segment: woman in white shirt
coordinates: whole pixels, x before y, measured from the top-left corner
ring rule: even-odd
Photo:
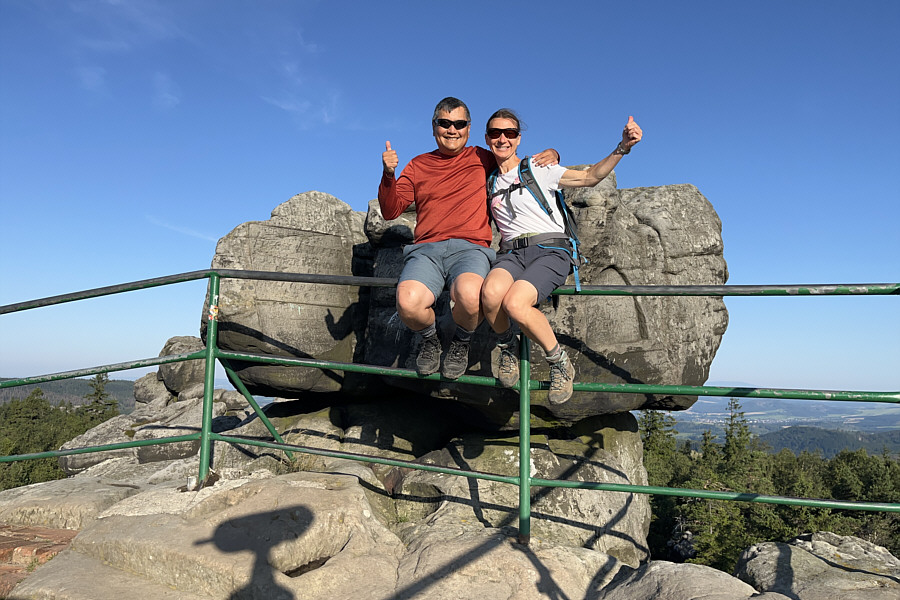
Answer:
[[[511,109],[499,109],[487,121],[485,142],[496,158],[498,172],[490,178],[489,203],[493,218],[501,235],[501,248],[483,285],[481,295],[482,309],[489,323],[498,336],[500,352],[498,378],[503,386],[511,387],[519,380],[518,341],[510,321],[515,321],[524,334],[541,347],[550,366],[550,388],[548,399],[552,404],[561,404],[570,398],[573,390],[574,369],[566,353],[561,348],[547,319],[537,306],[565,281],[571,270],[572,257],[561,216],[557,214],[554,196],[557,189],[593,186],[603,180],[642,137],[642,131],[630,116],[623,130],[622,140],[608,156],[585,171],[567,169],[559,165],[529,168],[555,214],[548,214],[519,179],[520,159],[517,155],[522,129],[519,117]]]

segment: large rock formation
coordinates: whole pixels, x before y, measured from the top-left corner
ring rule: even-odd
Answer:
[[[0,523],[79,529],[69,548],[31,573],[8,597],[18,600],[118,600],[122,597],[189,599],[256,598],[326,600],[417,598],[421,600],[588,598],[595,600],[647,600],[697,598],[713,600],[795,600],[896,598],[898,593],[898,560],[883,549],[854,538],[818,533],[787,544],[761,544],[748,549],[738,568],[739,579],[706,566],[662,562],[638,563],[598,550],[535,535],[527,548],[516,543],[509,527],[489,522],[489,511],[511,511],[477,495],[485,488],[446,481],[403,481],[404,492],[387,493],[373,470],[360,463],[324,458],[321,470],[276,475],[266,469],[220,468],[217,483],[192,492],[183,484],[196,469],[196,458],[137,465],[121,457],[110,459],[68,479],[0,492]],[[458,492],[469,486],[469,494],[429,496],[429,490],[439,487]],[[535,510],[535,522],[559,523],[565,519]],[[390,510],[392,502],[428,507],[425,511]]]
[[[295,357],[310,357],[350,363],[356,358],[357,335],[361,334],[367,306],[365,290],[352,286],[280,282],[227,278],[220,283],[218,346],[223,349]],[[339,275],[366,275],[370,249],[363,231],[364,216],[332,196],[321,192],[308,192],[292,198],[274,209],[269,221],[242,223],[219,241],[212,263],[213,268]],[[342,389],[343,375],[334,372],[238,362],[233,365],[251,392],[270,396],[287,395],[301,391],[334,391]],[[202,334],[205,340],[206,318],[201,320]]]
[[[117,598],[123,595],[168,598],[480,598],[607,597],[614,579],[630,586],[646,557],[650,509],[646,494],[534,488],[531,547],[516,545],[518,493],[515,485],[393,466],[360,463],[332,457],[214,443],[213,477],[197,490],[197,443],[184,442],[101,454],[74,455],[60,460],[70,479],[0,493],[0,521],[81,529],[70,549],[43,566],[14,591],[22,598]],[[287,443],[517,477],[518,473],[518,398],[515,392],[456,383],[344,375],[338,372],[247,363],[231,365],[252,393],[280,397],[265,410]],[[412,334],[395,319],[393,289],[225,279],[219,291],[219,347],[230,350],[404,367],[415,351]],[[708,202],[691,185],[618,191],[613,179],[572,195],[589,264],[583,269],[584,284],[722,284],[726,278],[718,219]],[[546,309],[562,343],[571,350],[579,381],[703,384],[728,319],[721,299],[562,297],[558,310]],[[386,223],[373,203],[365,217],[328,194],[308,191],[277,207],[268,222],[242,224],[218,243],[214,268],[394,277],[401,271],[400,246],[413,238],[414,212]],[[530,465],[534,477],[647,485],[640,438],[631,408],[686,408],[692,398],[579,392],[568,404],[551,409],[540,393],[534,393]],[[203,391],[201,362],[169,365],[135,384],[136,412],[115,418],[66,445],[72,447],[182,434],[199,429]],[[260,439],[271,435],[235,392],[215,391],[213,431]],[[483,326],[476,335],[469,373],[490,375],[494,336]],[[745,600],[754,590],[736,579],[722,586],[710,575],[722,598]],[[204,347],[200,338],[171,339],[161,354],[193,352]],[[683,585],[676,570],[664,572],[672,590],[696,589],[697,568],[683,574]],[[445,336],[450,326],[446,294],[437,302]],[[547,378],[543,360],[536,360],[535,377]]]
[[[616,190],[613,175],[596,187],[571,191],[568,196],[579,222],[583,249],[589,262],[582,270],[583,285],[722,285],[727,279],[719,220],[709,202],[692,185]],[[722,298],[662,296],[658,297],[562,296],[557,309],[544,308],[562,344],[570,350],[578,381],[702,385],[728,322]],[[228,280],[220,295],[220,346],[229,349],[407,367],[416,350],[415,336],[396,318],[393,287],[359,291],[353,287]],[[383,220],[376,201],[371,201],[362,232],[363,217],[332,196],[310,191],[296,196],[276,209],[270,222],[243,224],[221,240],[212,266],[219,267],[397,278],[402,267],[401,244],[411,242],[415,225],[414,210],[392,221]],[[687,409],[695,397],[577,392],[563,407],[549,407],[544,392],[534,391],[532,401],[540,418],[571,424],[589,416],[645,408]],[[259,394],[290,397],[303,390],[371,391],[372,381],[350,384],[337,373],[294,367],[240,365],[240,378]],[[387,381],[392,385],[480,406],[486,425],[514,428],[518,406],[516,393],[448,382],[425,382],[394,378]],[[486,324],[477,333],[470,356],[469,374],[490,376],[495,339]],[[439,325],[446,343],[453,326],[446,292],[438,301]],[[539,349],[533,351],[535,379],[547,379],[548,373]]]

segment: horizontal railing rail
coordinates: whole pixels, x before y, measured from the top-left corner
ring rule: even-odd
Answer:
[[[0,389],[19,386],[201,359],[205,361],[203,415],[200,430],[191,434],[1,457],[0,463],[133,448],[190,441],[200,441],[198,482],[203,486],[211,468],[211,446],[214,441],[284,451],[288,459],[295,452],[429,471],[506,483],[519,486],[519,540],[527,544],[530,537],[531,487],[555,487],[813,507],[834,509],[900,512],[900,504],[783,497],[749,493],[546,479],[531,477],[529,460],[519,460],[519,474],[515,476],[466,470],[354,453],[325,450],[285,443],[262,409],[229,365],[232,360],[265,364],[302,367],[427,380],[441,380],[440,373],[423,377],[409,369],[220,350],[217,345],[218,303],[221,277],[310,284],[345,285],[364,287],[395,287],[397,279],[222,269],[208,269],[143,280],[0,306],[0,315],[104,296],[208,278],[207,304],[209,308],[206,348],[197,352],[176,354],[9,380],[0,382]],[[553,293],[560,295],[643,296],[752,296],[785,297],[885,295],[900,295],[900,283],[872,284],[672,286],[583,286],[580,292],[570,286],[563,286]],[[900,403],[900,392],[783,389],[743,387],[668,385],[627,383],[615,384],[582,382],[574,384],[574,391],[638,394],[649,394]],[[231,380],[272,435],[274,442],[211,432],[215,361],[222,365]],[[530,379],[530,342],[525,338],[520,347],[520,382],[513,388],[518,390],[520,415],[530,415],[530,391],[549,389],[549,382]],[[530,419],[520,417],[519,444],[520,457],[530,455]],[[462,375],[457,382],[470,385],[496,387],[500,384],[492,377]]]

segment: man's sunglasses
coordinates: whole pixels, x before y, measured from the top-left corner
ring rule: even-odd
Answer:
[[[450,129],[451,126],[456,128],[457,130],[461,130],[465,128],[469,125],[469,121],[465,120],[456,120],[442,119],[434,119],[432,123],[445,129]]]
[[[520,132],[516,129],[511,128],[505,129],[493,128],[489,128],[486,132],[488,137],[493,140],[494,139],[498,139],[501,135],[505,135],[507,139],[515,139],[519,136]]]

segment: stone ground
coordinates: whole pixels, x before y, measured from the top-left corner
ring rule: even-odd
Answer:
[[[60,529],[32,526],[13,526],[0,524],[0,599],[5,598],[16,585],[21,581],[38,565],[45,563],[68,546],[78,532],[73,530]]]

